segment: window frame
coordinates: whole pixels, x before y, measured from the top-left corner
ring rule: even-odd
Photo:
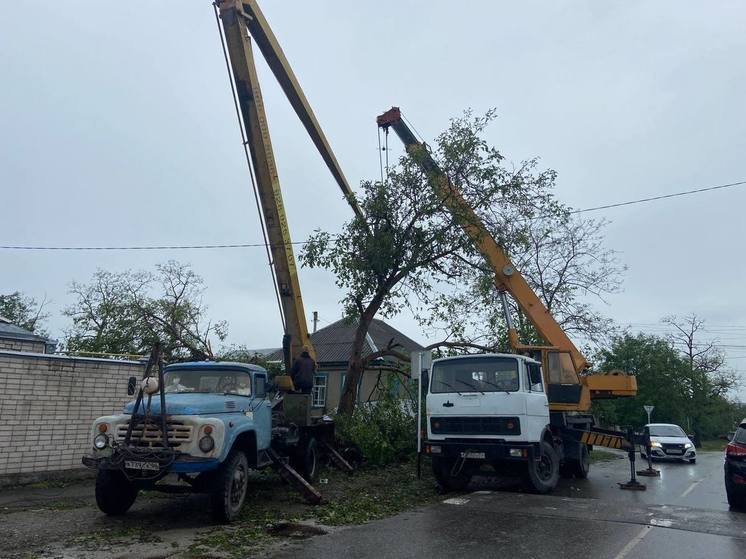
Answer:
[[[326,407],[328,396],[328,380],[329,374],[325,372],[315,372],[313,379],[313,384],[311,392],[311,402],[312,408],[322,408]],[[320,389],[323,388],[323,402],[320,404],[317,403],[317,389]],[[319,379],[323,377],[323,385],[317,383],[317,379]]]

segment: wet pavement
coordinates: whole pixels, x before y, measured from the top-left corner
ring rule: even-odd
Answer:
[[[622,459],[594,464],[588,480],[563,480],[553,495],[541,496],[506,491],[507,487],[488,478],[477,480],[471,493],[454,497],[445,496],[441,503],[424,509],[318,537],[274,556],[278,559],[289,558],[369,557],[379,559],[399,557],[460,557],[571,558],[582,557],[617,559],[669,558],[746,558],[746,514],[730,511],[725,497],[722,469],[722,453],[700,453],[697,464],[657,463],[653,466],[661,471],[661,478],[640,478],[647,487],[646,491],[621,491],[616,483],[628,479],[628,463]],[[638,461],[637,470],[647,466]]]

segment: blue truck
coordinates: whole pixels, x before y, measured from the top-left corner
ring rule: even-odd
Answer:
[[[310,395],[271,390],[267,370],[257,365],[241,363],[213,361],[176,363],[164,367],[152,362],[152,357],[140,382],[134,377],[129,378],[129,393],[138,397],[125,405],[121,414],[100,417],[93,422],[91,433],[92,451],[82,459],[85,465],[96,470],[96,500],[99,508],[108,515],[123,515],[133,504],[140,490],[151,489],[175,492],[191,491],[209,493],[212,516],[218,521],[230,522],[239,514],[247,492],[249,470],[273,467],[288,481],[300,489],[310,502],[319,502],[321,497],[311,484],[316,477],[322,452],[330,456],[333,463],[351,471],[350,467],[333,448],[334,422],[311,406]],[[157,369],[158,374],[148,374],[150,369]]]

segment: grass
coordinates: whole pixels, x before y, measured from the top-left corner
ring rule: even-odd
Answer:
[[[117,544],[131,544],[135,542],[144,543],[161,541],[161,539],[156,535],[139,527],[118,527],[113,528],[89,532],[77,536],[67,541],[68,545],[74,545],[87,550],[98,550],[103,546]]]
[[[721,439],[716,439],[712,440],[707,440],[701,442],[701,447],[696,450],[703,451],[723,451],[728,443],[728,441]]]
[[[590,454],[590,462],[595,463],[607,461],[616,460],[620,458],[620,454],[613,452],[602,450],[597,449],[593,449]]]
[[[287,539],[273,535],[283,523],[332,526],[358,524],[390,516],[440,499],[430,472],[429,464],[423,464],[423,476],[418,481],[414,462],[406,462],[379,468],[362,468],[350,476],[336,470],[324,470],[319,477],[327,483],[317,483],[316,487],[322,491],[325,501],[319,506],[310,506],[289,486],[281,484],[274,474],[262,473],[254,476],[239,520],[229,526],[219,527],[200,537],[189,549],[186,556],[196,558],[226,557],[236,558],[256,555],[262,549]]]

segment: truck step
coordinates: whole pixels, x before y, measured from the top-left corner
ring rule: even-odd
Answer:
[[[294,469],[271,448],[266,451],[272,462],[274,468],[282,478],[297,489],[310,504],[319,504],[322,499],[322,495],[311,485]]]

